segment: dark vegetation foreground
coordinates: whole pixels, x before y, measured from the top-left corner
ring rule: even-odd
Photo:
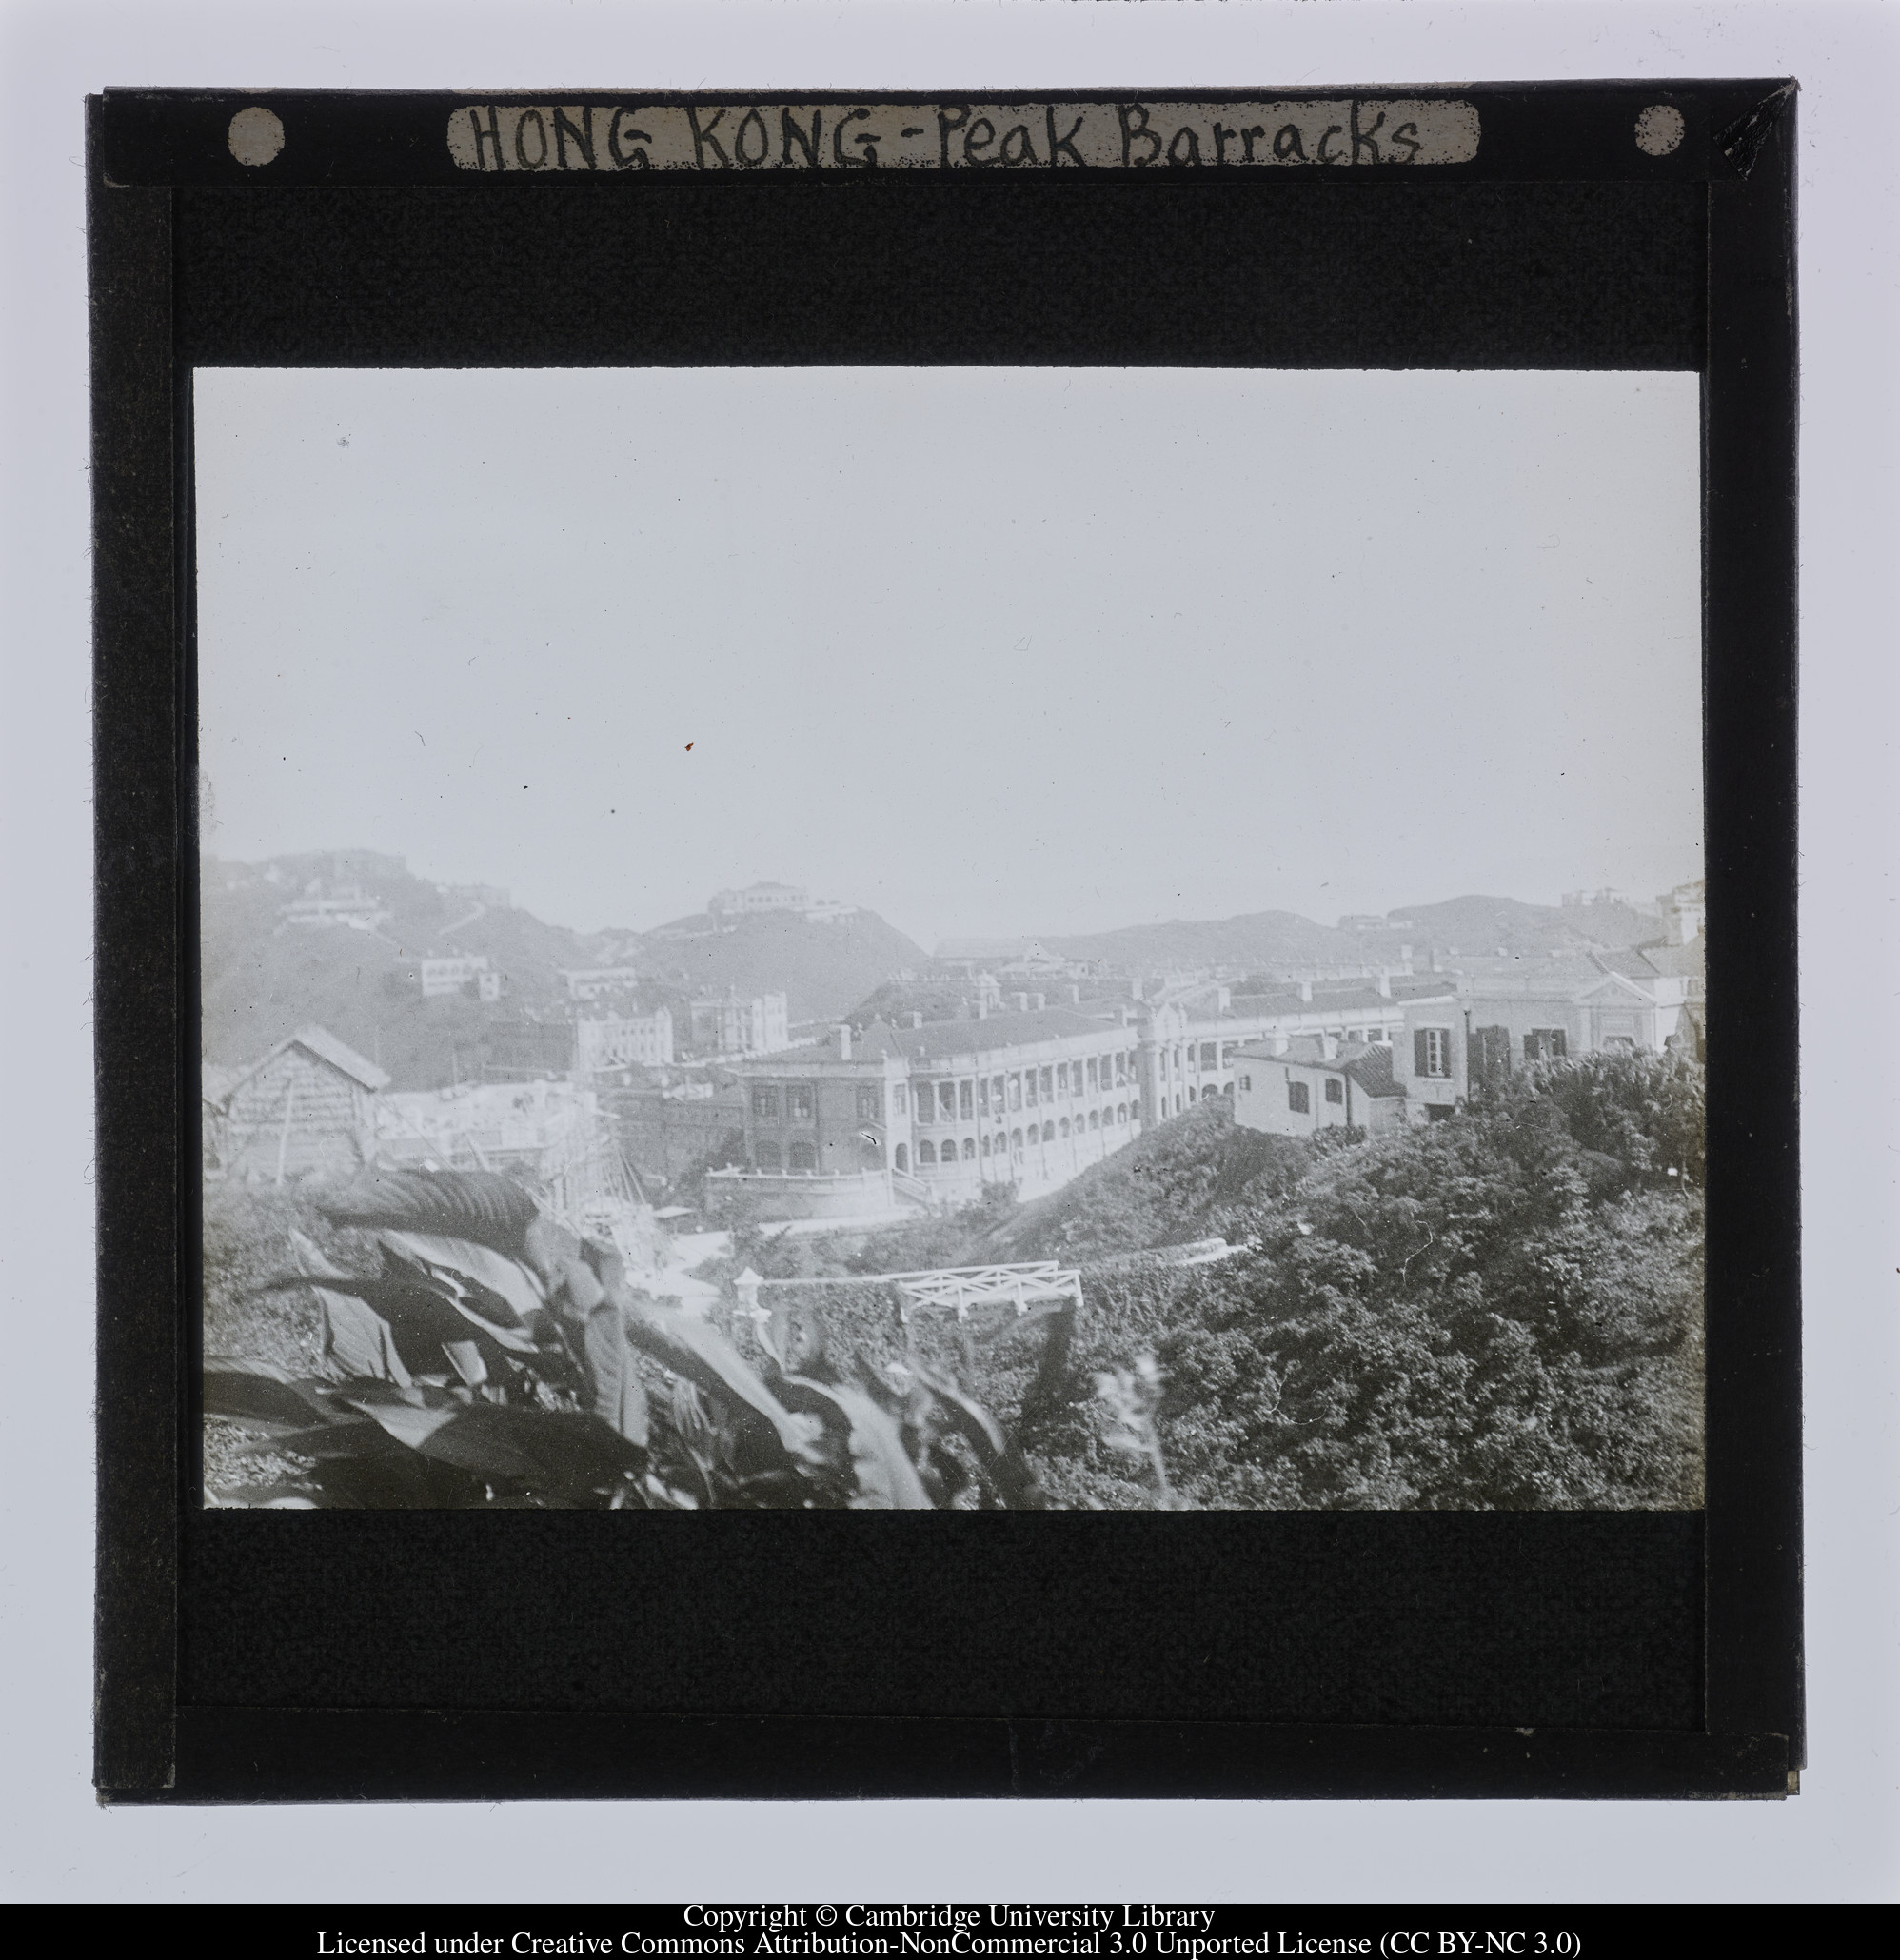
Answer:
[[[1020,1208],[1005,1200],[892,1231],[792,1237],[742,1222],[731,1257],[706,1269],[733,1302],[717,1327],[582,1276],[585,1249],[513,1248],[547,1311],[489,1340],[487,1369],[412,1368],[405,1408],[458,1406],[432,1447],[473,1465],[407,1502],[1336,1508],[1694,1508],[1702,1491],[1703,1112],[1701,1069],[1686,1059],[1598,1055],[1545,1065],[1497,1085],[1457,1119],[1371,1140],[1346,1131],[1309,1144],[1241,1131],[1217,1101],[1162,1125],[1050,1198]],[[287,1268],[291,1229],[339,1276],[392,1269],[370,1231],[326,1215],[301,1194],[213,1187],[206,1197],[206,1353],[247,1356],[310,1383],[338,1369],[314,1289],[257,1290]],[[864,1283],[763,1289],[770,1322],[742,1312],[731,1283],[741,1271],[821,1280],[938,1266],[1053,1258],[1081,1270],[1083,1306],[904,1323],[892,1288]],[[343,1448],[337,1436],[280,1407],[274,1490],[329,1502],[298,1449]],[[555,1475],[530,1412],[609,1427],[618,1440],[583,1473]],[[375,1416],[386,1387],[358,1394],[342,1422],[382,1450],[411,1417]],[[232,1418],[208,1438],[208,1470],[232,1479],[233,1435],[259,1440]],[[415,1355],[414,1274],[396,1258],[396,1313]],[[1178,1250],[1217,1235],[1235,1249],[1212,1262],[1183,1264]],[[495,1451],[511,1421],[519,1458]],[[335,1416],[335,1390],[306,1390]]]

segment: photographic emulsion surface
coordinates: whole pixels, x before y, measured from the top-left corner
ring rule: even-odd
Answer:
[[[1045,101],[109,93],[92,109],[101,963],[101,1789],[123,1800],[541,1794],[1786,1794],[1801,1766],[1792,998],[1792,89],[1768,82]]]

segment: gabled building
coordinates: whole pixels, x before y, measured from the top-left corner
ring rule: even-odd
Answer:
[[[203,1104],[207,1175],[280,1184],[293,1178],[348,1176],[375,1158],[378,1099],[390,1080],[386,1073],[321,1027],[310,1026],[279,1043],[258,1061],[234,1072],[207,1071]]]
[[[1453,976],[1454,985],[1404,1003],[1404,1029],[1394,1048],[1394,1077],[1406,1094],[1409,1121],[1439,1120],[1468,1100],[1474,1081],[1537,1061],[1598,1052],[1660,1053],[1688,1035],[1686,980],[1639,967],[1636,975],[1618,971],[1593,955],[1587,959],[1480,962],[1480,970]]]
[[[1237,1058],[1234,1101],[1235,1120],[1243,1126],[1273,1135],[1306,1137],[1325,1128],[1358,1128],[1375,1135],[1404,1127],[1407,1095],[1393,1078],[1392,1048],[1353,1042],[1340,1046],[1325,1037],[1303,1036],[1283,1044],[1253,1043],[1243,1047]]]

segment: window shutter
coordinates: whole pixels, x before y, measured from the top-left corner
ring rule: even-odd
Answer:
[[[1550,1054],[1556,1059],[1563,1059],[1567,1057],[1567,1034],[1564,1029],[1553,1030],[1550,1039]]]
[[[1429,1041],[1428,1031],[1421,1028],[1414,1031],[1414,1073],[1421,1078],[1430,1073]]]

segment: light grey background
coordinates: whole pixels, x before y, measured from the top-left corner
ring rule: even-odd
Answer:
[[[871,907],[926,945],[946,935],[1067,934],[1283,907],[1325,921],[1484,891],[1554,904],[1566,887],[1616,885],[1642,899],[1702,872],[1698,378],[1692,374],[920,368],[500,371],[216,370],[196,377],[201,758],[226,858],[352,845],[404,852],[425,876],[505,884],[528,910],[575,928],[650,927],[701,908],[713,889],[769,876]]]
[[[7,647],[4,673],[5,995],[14,1120],[0,1138],[11,1403],[0,1435],[5,1548],[0,1582],[0,1759],[8,1764],[0,1883],[17,1898],[177,1900],[941,1896],[1507,1901],[1892,1898],[1900,1836],[1895,1696],[1895,1113],[1900,1059],[1885,1033],[1895,947],[1894,398],[1890,104],[1900,78],[1895,16],[1884,6],[1620,5],[1101,7],[440,5],[161,5],[46,0],[0,15],[8,109],[0,124],[5,250]],[[1804,381],[1803,874],[1810,1687],[1813,1762],[1795,1804],[980,1805],[485,1807],[99,1812],[88,1789],[90,1570],[89,821],[87,452],[80,96],[108,83],[429,87],[565,76],[687,88],[774,79],[809,87],[1343,85],[1373,75],[1437,79],[1789,73],[1801,76]]]

